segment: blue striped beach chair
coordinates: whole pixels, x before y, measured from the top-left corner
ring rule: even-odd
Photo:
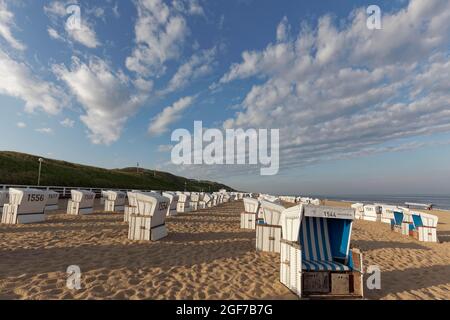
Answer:
[[[331,221],[331,219],[312,217],[305,217],[301,223],[300,240],[300,245],[302,249],[302,269],[306,271],[350,271],[351,267],[347,265],[348,263],[349,249],[351,229],[352,225],[351,220],[341,220]]]
[[[362,256],[359,250],[350,248],[350,243],[353,220],[355,216],[355,209],[329,207],[325,206],[306,205],[301,208],[302,213],[298,215],[300,222],[297,241],[282,240],[281,272],[288,270],[289,274],[282,275],[282,280],[290,289],[301,297],[305,296],[344,297],[355,297],[359,298],[363,296],[362,275]],[[300,277],[293,276],[300,273]],[[289,257],[296,257],[295,259]]]
[[[391,230],[400,233],[404,235],[409,235],[410,227],[410,223],[406,221],[405,217],[405,213],[400,211],[394,211],[394,217],[391,221]]]
[[[411,218],[412,222],[409,223],[409,236],[410,236],[420,241],[429,242],[437,242],[437,227],[438,217],[436,216],[420,212],[411,212]]]

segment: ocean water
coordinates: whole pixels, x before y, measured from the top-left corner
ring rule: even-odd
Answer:
[[[327,195],[322,195],[320,196],[315,196],[315,197],[324,199],[345,201],[367,203],[382,203],[394,205],[403,205],[407,202],[429,204],[433,204],[435,209],[450,210],[450,195],[384,195],[345,195],[341,196]]]

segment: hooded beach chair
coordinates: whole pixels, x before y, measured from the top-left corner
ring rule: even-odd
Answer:
[[[285,209],[284,207],[278,204],[263,200],[262,199],[261,204],[263,215],[263,219],[258,221],[256,228],[256,248],[258,251],[275,252],[279,253],[281,244],[280,245],[281,235],[281,214]]]
[[[71,198],[68,202],[67,209],[67,214],[72,215],[82,215],[93,214],[94,210],[95,193],[90,191],[84,190],[71,190]]]
[[[45,207],[47,200],[47,192],[43,190],[31,189],[23,189],[9,188],[9,203],[3,206],[2,223],[7,224],[25,224],[41,222],[45,221],[46,218],[45,213]]]
[[[190,202],[190,197],[188,194],[179,192],[181,193],[177,193],[178,195],[177,209],[177,213],[186,213],[191,211]]]
[[[363,297],[362,273],[362,256],[358,249],[350,250],[350,241],[354,216],[354,209],[311,205],[299,205],[285,210],[282,215],[283,236],[281,253],[280,280],[284,284],[300,297],[310,296]]]
[[[437,216],[421,212],[415,212],[411,211],[412,222],[409,226],[409,235],[416,239],[420,241],[427,242],[438,242],[437,237],[437,230],[438,218]]]
[[[255,230],[258,217],[259,206],[260,206],[259,202],[257,199],[249,198],[245,198],[243,199],[244,205],[244,212],[241,213],[241,219],[240,228],[243,229],[248,229]]]
[[[210,194],[206,193],[202,193],[201,195],[200,193],[200,197],[198,205],[199,209],[205,209],[209,207],[211,207],[211,199],[212,199]]]
[[[412,216],[403,211],[394,211],[393,214],[393,218],[391,221],[391,230],[400,233],[404,235],[409,235],[410,223],[412,220]]]
[[[125,207],[125,203],[127,194],[125,192],[115,191],[107,191],[106,194],[106,198],[104,204],[104,211],[107,212],[124,212]]]
[[[45,209],[45,211],[51,211],[58,210],[59,208],[59,193],[51,190],[47,190],[47,201]]]
[[[379,206],[375,205],[364,205],[363,209],[363,213],[362,218],[363,220],[376,222],[381,220],[381,209]]]
[[[382,204],[378,204],[381,208],[381,222],[384,223],[391,224],[391,223],[394,218],[394,212],[397,212],[402,211],[396,206]]]
[[[191,209],[191,211],[196,211],[200,208],[198,206],[199,204],[200,197],[199,193],[193,192],[190,195],[190,200],[189,205]]]
[[[129,222],[129,218],[131,214],[136,214],[137,212],[137,208],[136,193],[142,191],[137,190],[133,190],[130,192],[131,191],[127,192],[127,194],[128,204],[124,206],[124,222]]]
[[[364,210],[364,204],[362,203],[355,203],[351,205],[351,209],[352,207],[355,211],[355,219],[361,219],[363,218]]]
[[[138,214],[131,214],[129,218],[129,227],[128,238],[131,240],[136,240],[155,241],[166,237],[168,234],[165,222],[169,205],[169,199],[161,195],[151,192],[147,193],[136,193],[136,198],[138,209]]]
[[[177,215],[177,205],[179,197],[176,193],[172,192],[163,192],[162,195],[167,198],[169,199],[169,206],[167,212],[167,216],[173,216]]]

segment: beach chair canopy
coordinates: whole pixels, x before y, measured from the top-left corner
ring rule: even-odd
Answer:
[[[160,218],[161,217],[165,217],[168,209],[170,200],[167,198],[159,194],[151,192],[143,192],[141,193],[136,193],[136,198],[138,209],[138,213],[141,215],[151,216]]]
[[[412,218],[412,222],[410,225],[410,229],[414,230],[418,228],[419,227],[426,227],[437,228],[438,218],[437,216],[421,212],[411,211],[410,213]]]
[[[402,223],[404,218],[404,213],[400,211],[394,211],[393,214],[392,224],[394,225],[401,226]]]
[[[9,204],[19,206],[18,213],[29,212],[27,213],[43,212],[47,202],[47,192],[43,190],[31,189],[23,189],[9,188]]]
[[[258,200],[251,198],[243,198],[244,204],[244,211],[246,212],[253,213],[257,213],[260,205]]]
[[[299,240],[302,252],[302,269],[309,271],[348,271],[352,270],[353,263],[349,254],[350,241],[352,228],[352,224],[354,217],[354,209],[340,208],[311,205],[304,205],[299,232]]]
[[[128,202],[129,206],[133,207],[137,207],[136,195],[137,191],[133,190],[134,191],[128,192],[127,193]]]
[[[261,207],[263,211],[263,215],[264,221],[265,224],[274,225],[280,225],[280,222],[281,214],[285,209],[286,208],[278,204],[264,200],[262,200],[261,203]]]
[[[125,192],[117,191],[107,191],[106,194],[106,199],[112,201],[124,202],[126,197],[126,193]]]

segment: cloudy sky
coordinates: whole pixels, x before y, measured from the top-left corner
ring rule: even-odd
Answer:
[[[12,150],[110,168],[140,165],[194,178],[216,180],[244,190],[302,194],[449,194],[450,187],[450,0],[335,1],[205,0],[66,1],[0,0],[0,150]],[[192,131],[194,120],[201,120],[205,128],[264,128],[280,130],[280,170],[277,175],[262,177],[255,168],[247,166],[177,166],[171,163],[171,133],[179,127]],[[382,11],[382,29],[370,30],[367,26],[367,6],[377,4]],[[76,26],[76,12],[69,9],[79,7],[81,22]]]

